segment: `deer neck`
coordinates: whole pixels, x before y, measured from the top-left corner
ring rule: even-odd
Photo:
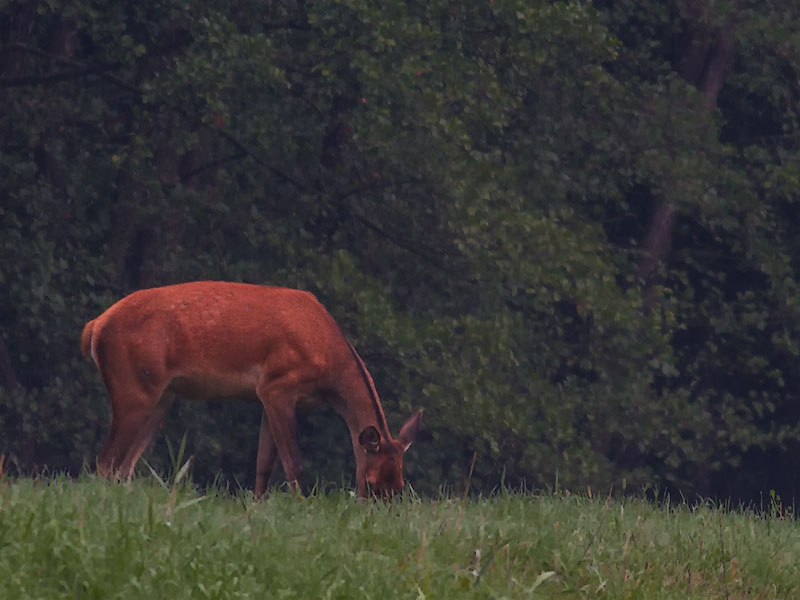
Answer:
[[[345,420],[353,438],[357,439],[361,431],[370,426],[374,426],[384,440],[391,441],[392,439],[381,403],[373,380],[363,361],[353,346],[348,341],[348,352],[352,360],[344,361],[339,370],[337,380],[334,384],[336,392],[339,397],[340,408],[339,412]]]

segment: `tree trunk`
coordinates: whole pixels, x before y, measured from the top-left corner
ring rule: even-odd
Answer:
[[[1,334],[0,336],[0,387],[9,391],[13,391],[21,387],[21,384],[17,376],[14,368],[6,345]]]
[[[16,462],[19,469],[26,472],[34,471],[35,445],[33,438],[25,437],[23,433],[21,419],[16,418],[12,409],[10,422],[6,424],[5,431],[10,432],[16,429],[18,433],[17,440],[18,444]],[[9,352],[2,335],[0,335],[0,386],[12,395],[23,387],[13,366]],[[0,447],[0,452],[6,449]]]
[[[676,67],[679,74],[703,93],[706,99],[706,110],[712,110],[716,106],[719,93],[724,83],[726,74],[734,58],[735,44],[733,24],[730,17],[722,30],[713,31],[698,22],[690,24],[683,43],[683,51]],[[654,211],[644,239],[644,254],[638,266],[638,275],[646,284],[650,284],[656,277],[659,266],[664,263],[670,251],[675,220],[675,206],[668,196],[660,198]]]

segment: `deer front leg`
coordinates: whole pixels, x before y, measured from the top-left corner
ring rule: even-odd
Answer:
[[[300,452],[296,437],[296,428],[295,405],[299,392],[295,385],[288,385],[284,382],[277,380],[264,385],[259,384],[257,391],[258,396],[262,403],[267,418],[269,432],[281,461],[286,478],[292,491],[299,491],[302,470],[302,465]]]
[[[277,447],[273,438],[270,430],[268,417],[266,411],[262,409],[262,413],[259,440],[256,471],[255,494],[259,499],[264,493],[271,475],[273,471],[278,454]]]

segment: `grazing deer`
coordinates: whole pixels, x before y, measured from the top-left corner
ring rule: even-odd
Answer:
[[[292,490],[298,487],[302,468],[295,430],[295,409],[327,402],[343,417],[350,432],[356,464],[356,478],[359,496],[390,495],[404,487],[402,472],[403,455],[412,443],[421,421],[421,410],[406,421],[397,439],[391,437],[374,383],[364,363],[331,316],[311,293],[291,289],[225,282],[195,282],[142,290],[124,297],[83,328],[81,351],[97,365],[109,394],[112,408],[111,429],[97,460],[98,473],[106,477],[129,477],[175,394],[191,399],[238,398],[258,400],[263,405],[257,460],[255,492],[261,496],[279,455]]]

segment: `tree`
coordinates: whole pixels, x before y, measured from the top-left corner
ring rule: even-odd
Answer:
[[[424,437],[406,462],[418,490],[461,480],[477,452],[472,485],[489,489],[500,481],[601,487],[655,483],[689,493],[755,494],[777,480],[763,478],[765,461],[780,455],[788,471],[797,433],[793,363],[797,350],[795,211],[797,175],[797,41],[785,24],[793,6],[756,7],[745,4],[652,3],[646,12],[627,2],[603,2],[593,7],[571,2],[408,3],[383,7],[365,2],[198,3],[191,12],[170,0],[115,7],[86,0],[66,5],[13,2],[0,13],[0,91],[5,111],[0,238],[0,329],[9,359],[0,350],[2,447],[24,470],[44,465],[75,470],[92,458],[107,425],[105,393],[92,368],[78,357],[77,341],[82,325],[123,294],[138,288],[193,279],[230,279],[299,287],[315,292],[348,332],[372,370],[390,417],[425,407]],[[197,456],[195,477],[209,480],[219,471],[246,482],[252,477],[259,407],[179,404],[165,427],[172,440],[186,432]],[[341,427],[317,414],[305,434],[312,472],[338,480],[349,458]],[[162,449],[150,456],[156,466],[168,464]]]

